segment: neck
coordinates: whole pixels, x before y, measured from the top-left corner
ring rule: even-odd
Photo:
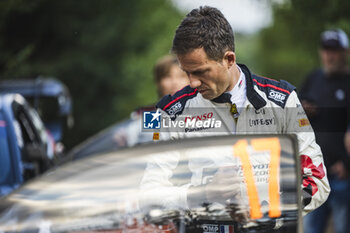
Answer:
[[[231,81],[229,86],[226,91],[230,91],[234,88],[237,83],[239,79],[241,74],[240,75],[240,71],[238,67],[235,62],[235,64],[230,68],[229,73]]]

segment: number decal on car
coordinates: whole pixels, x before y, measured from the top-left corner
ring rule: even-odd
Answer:
[[[251,144],[252,148],[256,151],[270,151],[269,176],[268,183],[269,205],[269,218],[277,217],[281,216],[280,202],[279,189],[279,169],[280,157],[281,149],[279,139],[274,137],[274,138],[251,139]],[[239,158],[241,161],[243,170],[243,174],[247,188],[247,191],[250,209],[250,215],[252,219],[260,219],[263,215],[261,209],[256,183],[254,179],[253,170],[249,157],[248,150],[248,141],[243,139],[238,141],[233,145],[234,156]]]

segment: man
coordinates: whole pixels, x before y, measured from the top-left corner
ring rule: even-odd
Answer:
[[[193,10],[186,16],[176,31],[173,43],[172,51],[177,57],[181,67],[187,74],[191,84],[172,96],[165,96],[157,105],[164,117],[169,117],[176,122],[182,115],[188,120],[219,119],[221,123],[207,126],[196,126],[192,128],[179,128],[166,132],[159,132],[159,138],[162,140],[223,134],[272,133],[297,133],[303,169],[303,191],[304,213],[310,212],[319,206],[328,198],[329,188],[322,156],[320,149],[315,142],[313,133],[292,85],[284,81],[279,82],[251,74],[247,66],[236,64],[236,58],[233,33],[230,25],[220,11],[215,8],[205,7]],[[161,197],[157,197],[158,203],[179,206],[186,208],[190,207],[192,201],[197,199],[190,195],[192,189],[198,186],[205,186],[204,199],[210,199],[219,196],[228,196],[237,197],[237,192],[233,186],[219,194],[213,193],[221,191],[210,188],[211,184],[205,183],[203,176],[204,167],[199,164],[195,165],[196,161],[190,158],[189,166],[193,174],[190,185],[181,187],[169,187],[170,192]],[[150,162],[141,184],[141,190],[145,192],[157,189],[163,184],[171,185],[166,180],[172,172],[178,161],[176,155],[170,155],[161,160]],[[224,172],[219,170],[212,179],[225,183],[227,178],[223,178]]]
[[[305,217],[305,233],[321,233],[325,230],[328,217],[332,212],[335,231],[336,233],[349,232],[349,225],[350,185],[349,175],[350,167],[350,159],[349,154],[350,150],[346,153],[346,146],[350,149],[350,143],[348,140],[350,133],[349,123],[350,95],[350,70],[347,64],[347,59],[349,44],[347,36],[341,29],[329,30],[322,32],[320,54],[322,68],[316,70],[308,75],[300,93],[303,106],[309,117],[312,125],[315,131],[317,143],[321,146],[323,153],[326,167],[328,168],[328,178],[332,191],[327,201],[318,209]]]

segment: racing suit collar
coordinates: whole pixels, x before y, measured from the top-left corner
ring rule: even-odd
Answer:
[[[247,97],[249,101],[254,107],[257,110],[265,106],[266,105],[266,101],[258,94],[254,88],[254,84],[255,85],[252,80],[252,75],[248,67],[243,64],[238,64],[238,65],[244,73],[245,74],[246,82],[246,89]]]
[[[211,100],[212,101],[218,103],[231,103],[231,94],[226,92],[217,97]]]
[[[252,80],[252,76],[250,71],[247,66],[246,66],[242,64],[237,64],[245,75],[246,85],[246,90],[247,98],[249,101],[254,107],[257,110],[265,106],[266,105],[266,101],[255,91],[254,86],[255,85]],[[212,101],[218,103],[231,103],[230,99],[231,95],[228,93],[223,93],[223,94],[211,100]]]

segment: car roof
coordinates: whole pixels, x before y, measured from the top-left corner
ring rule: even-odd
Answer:
[[[26,101],[22,95],[15,93],[0,93],[0,109],[2,109],[5,105],[10,104],[15,100],[20,103],[25,105]]]
[[[5,80],[0,82],[0,92],[15,93],[19,93],[26,97],[33,96],[49,96],[68,95],[68,89],[63,83],[56,79],[50,77],[48,78],[39,77],[35,79],[23,79]]]

